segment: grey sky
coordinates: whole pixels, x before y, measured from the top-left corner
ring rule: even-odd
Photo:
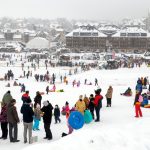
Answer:
[[[147,16],[148,10],[150,7],[150,0],[0,0],[0,17],[6,16],[13,17],[30,17],[45,18],[54,19],[58,17],[65,17],[69,19],[85,19],[100,20],[104,19],[109,20],[116,20],[121,19],[127,17],[134,18],[138,18]]]

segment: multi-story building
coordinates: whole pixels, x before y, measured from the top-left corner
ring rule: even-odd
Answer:
[[[89,50],[93,51],[97,50],[102,51],[104,51],[108,49],[108,47],[116,51],[144,51],[150,49],[150,33],[139,27],[127,27],[123,29],[116,31],[118,30],[114,31],[117,33],[111,35],[110,37],[110,34],[107,34],[107,35],[99,31],[92,27],[88,27],[90,26],[86,27],[79,28],[66,35],[66,47],[71,49],[74,50],[82,50],[89,51]]]
[[[104,34],[95,29],[95,27],[89,26],[83,26],[79,28],[74,30],[70,33],[66,35],[66,47],[71,48],[71,49],[76,51],[78,50],[83,51],[87,50],[85,51],[94,51],[99,49],[100,50],[104,50],[106,45],[106,37],[108,37]]]

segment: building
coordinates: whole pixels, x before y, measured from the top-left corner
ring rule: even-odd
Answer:
[[[98,50],[102,51],[105,50],[106,46],[106,40],[107,36],[96,29],[95,27],[91,26],[83,26],[79,28],[74,30],[70,33],[66,35],[66,47],[72,49],[74,51],[93,51]]]
[[[26,45],[27,48],[32,49],[49,49],[50,47],[49,41],[47,39],[40,37],[35,37],[35,38],[29,41]]]
[[[141,28],[135,27],[127,27],[129,28],[125,28],[121,30],[115,34],[110,38],[109,39],[110,44],[111,42],[112,49],[120,51],[126,51],[124,52],[133,51],[144,51],[148,49],[149,49],[148,42],[149,44],[150,38],[149,33]]]
[[[85,27],[79,28],[66,35],[66,47],[72,49],[70,50],[86,51],[98,51],[96,50],[102,51],[106,51],[108,48],[117,51],[131,52],[132,51],[145,51],[149,49],[150,49],[150,33],[139,27],[134,26],[132,27],[126,27],[122,29],[118,30],[116,29],[118,28],[106,28],[110,30],[101,30],[101,32],[96,29],[93,27],[87,26],[89,27]]]

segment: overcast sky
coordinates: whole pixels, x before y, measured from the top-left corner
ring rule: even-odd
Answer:
[[[150,0],[0,0],[0,17],[8,16],[9,17],[32,17],[43,18],[54,19],[60,17],[65,17],[69,19],[82,19],[101,20],[118,20],[122,19],[126,17],[133,18],[139,18],[147,16],[149,8],[150,8]]]

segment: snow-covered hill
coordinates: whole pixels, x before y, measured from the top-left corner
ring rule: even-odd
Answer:
[[[46,149],[77,150],[85,149],[88,150],[125,150],[123,149],[132,150],[146,150],[150,149],[149,141],[150,137],[150,132],[149,128],[150,120],[150,110],[142,107],[143,114],[143,118],[135,118],[135,116],[133,104],[135,91],[134,91],[136,82],[138,77],[144,77],[150,75],[150,69],[145,66],[140,67],[142,68],[137,68],[129,69],[125,68],[116,70],[93,70],[68,77],[69,85],[57,83],[56,86],[57,89],[64,89],[65,93],[52,93],[43,96],[43,100],[49,100],[53,105],[58,104],[61,108],[67,100],[70,104],[70,107],[73,106],[78,99],[79,95],[86,95],[88,96],[93,93],[96,88],[98,88],[93,85],[83,85],[85,77],[94,84],[95,76],[99,81],[99,85],[102,89],[102,95],[104,96],[103,103],[103,107],[101,111],[101,122],[95,123],[94,121],[89,124],[85,124],[82,129],[75,131],[70,135],[61,139],[61,133],[68,131],[66,123],[66,118],[63,116],[61,116],[61,120],[62,120],[60,124],[54,124],[54,117],[51,125],[51,129],[53,134],[53,141],[46,141],[42,138],[45,136],[42,120],[40,126],[40,131],[33,132],[33,136],[38,135],[38,143],[33,144],[31,145],[23,143],[23,125],[22,121],[19,125],[19,133],[18,137],[21,141],[18,143],[10,143],[9,140],[0,140],[0,150],[8,150],[12,149],[19,150],[24,148],[26,150],[36,149],[37,150]],[[26,79],[19,79],[18,77],[22,74],[21,68],[14,67],[10,69],[14,70],[15,78],[17,78],[17,82],[24,83],[29,91],[32,99],[34,98],[36,91],[44,91],[48,83],[37,83],[34,78]],[[20,87],[15,87],[11,86],[10,88],[4,86],[8,83],[6,82],[0,81],[0,98],[1,100],[3,95],[7,90],[11,90],[13,97],[17,100],[17,104],[18,112],[20,111],[21,103],[22,105],[21,98]],[[110,84],[114,90],[111,109],[106,107],[106,101],[105,96],[107,89]],[[119,94],[123,92],[130,86],[133,91],[133,97],[124,97]],[[78,89],[77,87],[72,88],[72,82],[74,79],[81,81],[81,85]],[[8,68],[0,67],[1,71],[0,76],[7,72]],[[52,74],[52,72],[61,73],[61,70],[57,69],[53,69],[49,68],[49,70]],[[46,71],[41,69],[36,72],[44,72]],[[19,113],[20,119],[22,119],[22,115]],[[12,80],[11,83],[12,86]]]

